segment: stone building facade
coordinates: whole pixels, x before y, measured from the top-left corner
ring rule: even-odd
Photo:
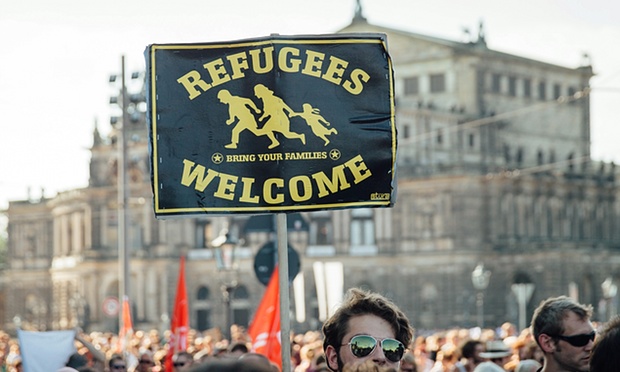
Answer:
[[[342,264],[342,275],[327,278],[327,287],[342,280],[343,287],[362,286],[394,298],[419,330],[460,326],[497,326],[506,321],[519,324],[519,301],[512,285],[525,283],[532,292],[525,309],[528,321],[536,304],[546,297],[567,294],[594,305],[597,319],[605,320],[617,308],[618,300],[605,294],[600,284],[607,278],[620,282],[620,207],[615,165],[590,161],[589,80],[593,74],[591,65],[568,68],[488,49],[482,25],[476,40],[458,42],[368,24],[358,8],[351,24],[340,32],[386,32],[395,73],[398,139],[398,195],[395,207],[387,209],[355,209],[289,214],[288,240],[301,258],[301,269],[291,290],[292,330],[318,329],[327,310],[317,288],[317,267]],[[106,306],[119,294],[117,187],[116,172],[119,155],[114,130],[104,139],[94,130],[89,186],[40,200],[13,201],[6,212],[9,219],[8,267],[3,271],[4,329],[13,329],[16,325],[44,330],[80,326],[85,329],[116,330],[118,320]],[[221,290],[225,276],[216,269],[212,242],[224,228],[242,243],[236,249],[238,270],[231,274],[238,284],[230,302],[233,323],[248,325],[265,288],[254,275],[255,254],[274,236],[272,216],[228,216],[156,220],[152,212],[147,133],[138,92],[128,122],[129,139],[127,169],[129,179],[128,246],[130,253],[130,292],[135,328],[166,328],[175,293],[180,255],[187,255],[186,274],[192,327],[202,330],[225,325],[227,308]],[[480,263],[491,275],[486,289],[475,289],[471,273]]]

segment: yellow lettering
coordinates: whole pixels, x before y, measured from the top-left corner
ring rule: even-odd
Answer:
[[[178,83],[182,84],[185,89],[189,94],[189,99],[192,100],[200,95],[204,92],[211,88],[211,85],[202,80],[200,73],[198,71],[192,70],[178,79],[177,80]],[[199,87],[202,91],[201,93],[196,87]]]
[[[243,154],[235,155],[237,154],[233,155],[226,155],[226,162],[252,162],[256,161],[256,155],[254,154]]]
[[[352,186],[347,182],[344,170],[344,165],[338,165],[332,169],[332,177],[330,181],[324,172],[319,172],[311,175],[315,181],[319,190],[318,197],[324,197],[339,190],[344,190]]]
[[[363,85],[362,82],[368,82],[371,76],[363,70],[359,69],[353,70],[350,77],[351,81],[348,80],[343,83],[343,88],[353,95],[357,95],[361,93],[363,89]]]
[[[361,182],[371,176],[372,174],[365,164],[361,155],[358,155],[345,163],[345,167],[346,165],[351,171],[354,177],[354,183],[357,184]]]
[[[261,55],[261,50],[257,49],[251,50],[249,52],[252,58],[252,70],[258,74],[262,74],[270,72],[273,68],[273,58],[274,46],[269,46],[271,47],[266,47],[262,49],[264,55],[265,61],[265,65],[263,66],[260,65]]]
[[[229,62],[231,66],[232,72],[232,80],[242,78],[246,75],[242,72],[249,69],[247,58],[247,54],[244,52],[240,52],[226,57]]]
[[[224,66],[222,58],[219,58],[215,60],[205,64],[203,66],[209,73],[212,80],[212,86],[216,86],[226,82],[230,81],[231,79],[226,70]]]
[[[253,196],[251,195],[252,187],[256,179],[247,177],[242,177],[243,190],[240,198],[239,201],[257,204],[259,201],[259,197],[255,195]]]
[[[316,52],[311,50],[307,50],[306,53],[307,57],[305,65],[301,73],[308,75],[317,77],[321,77],[321,68],[325,55],[324,53]]]
[[[338,85],[342,82],[342,77],[348,64],[348,62],[339,58],[330,55],[330,63],[326,72],[322,76],[323,79],[328,81],[334,84]]]
[[[263,196],[266,203],[273,204],[278,204],[283,202],[284,198],[283,194],[279,193],[274,194],[274,187],[279,189],[283,188],[284,184],[284,180],[279,178],[272,178],[266,180],[263,186]]]
[[[196,164],[195,163],[184,158],[183,162],[184,166],[182,175],[181,184],[188,187],[195,181],[196,181],[195,189],[199,191],[203,192],[209,184],[218,174],[218,172],[214,171],[213,172],[210,168],[207,172],[207,176],[205,178],[204,175],[205,167],[201,165],[197,165],[192,171],[192,167]]]
[[[215,197],[218,197],[223,199],[232,200],[234,199],[234,193],[238,177],[236,176],[223,173],[219,173],[220,179],[217,190],[214,194]]]
[[[299,56],[299,49],[290,47],[283,47],[280,52],[278,58],[278,65],[280,69],[284,72],[294,73],[299,71],[299,67],[301,63],[301,59],[293,58],[288,59],[288,55]]]
[[[309,177],[304,175],[300,175],[291,178],[289,182],[289,190],[292,200],[296,202],[301,202],[309,200],[312,196],[312,188],[311,183]],[[303,193],[303,195],[300,194],[300,186]]]
[[[259,204],[262,200],[269,205],[281,204],[287,201],[297,203],[305,202],[313,198],[316,192],[321,199],[327,196],[352,187],[352,181],[356,184],[370,178],[372,174],[366,165],[361,155],[357,155],[344,163],[333,167],[330,176],[321,171],[308,176],[303,174],[294,176],[287,180],[280,178],[269,178],[261,185],[256,185],[256,178],[250,177],[243,177],[219,172],[206,168],[187,159],[183,159],[183,168],[181,184],[187,187],[193,187],[199,191],[204,192],[207,187],[213,184],[210,189],[215,189],[214,197],[231,201],[237,199],[240,203]],[[389,200],[390,193],[373,193],[370,200]],[[242,187],[237,189],[237,182],[241,179]],[[259,193],[262,185],[262,194]],[[345,170],[350,169],[350,173]]]
[[[252,72],[256,74],[265,74],[274,70],[275,46],[268,46],[263,48],[240,52],[226,56],[227,64],[221,57],[208,62],[202,65],[209,75],[210,80],[205,81],[197,70],[190,71],[176,80],[188,93],[190,101],[194,99],[211,88],[233,80],[246,77],[246,72]],[[285,46],[278,50],[277,63],[279,70],[286,73],[298,73],[322,79],[333,84],[341,86],[350,94],[359,95],[363,90],[365,85],[370,79],[370,75],[362,69],[358,68],[353,69],[350,74],[347,73],[350,63],[338,57],[311,50],[305,50],[303,57],[299,48]],[[324,66],[325,58],[329,58],[329,64]]]

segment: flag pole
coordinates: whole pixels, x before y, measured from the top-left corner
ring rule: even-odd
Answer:
[[[282,372],[286,372],[291,371],[290,316],[289,281],[288,252],[287,225],[287,215],[284,213],[277,213],[277,240],[279,275],[280,303],[281,335]]]

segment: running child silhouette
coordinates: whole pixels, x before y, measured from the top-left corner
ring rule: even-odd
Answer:
[[[316,136],[324,140],[325,142],[324,146],[327,146],[331,141],[326,137],[329,135],[338,133],[335,128],[326,128],[326,126],[332,125],[320,114],[320,110],[317,108],[313,108],[309,103],[305,103],[301,106],[303,107],[303,111],[299,113],[292,113],[290,117],[298,116],[302,117],[315,135]]]

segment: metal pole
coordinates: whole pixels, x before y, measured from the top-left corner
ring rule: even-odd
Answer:
[[[526,292],[526,288],[520,285],[518,290],[519,292],[518,300],[519,304],[519,331],[522,331],[526,326],[526,307],[527,303]]]
[[[280,212],[277,216],[277,237],[279,277],[280,301],[281,335],[281,343],[282,371],[285,372],[291,371],[291,362],[290,323],[290,308],[288,270],[288,252],[287,229],[287,215]]]
[[[484,320],[483,309],[484,295],[482,291],[479,291],[477,295],[477,313],[478,319],[477,323],[480,328],[484,328]]]
[[[129,282],[130,278],[129,269],[129,258],[127,246],[127,203],[128,197],[127,180],[126,163],[127,155],[126,132],[126,126],[129,121],[128,118],[127,108],[128,100],[125,79],[125,57],[124,54],[121,58],[121,100],[122,118],[117,140],[118,152],[117,170],[118,198],[118,247],[119,269],[119,302],[121,305],[121,311],[119,311],[119,333],[124,325],[122,307],[122,302],[125,297],[130,298],[129,293]]]
[[[232,342],[232,336],[231,332],[232,320],[231,311],[232,313],[231,300],[231,287],[224,283],[223,288],[224,299],[226,311],[226,329],[224,333],[225,338]]]

